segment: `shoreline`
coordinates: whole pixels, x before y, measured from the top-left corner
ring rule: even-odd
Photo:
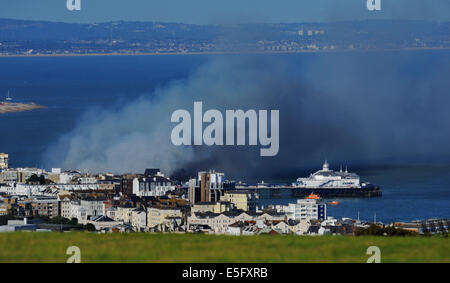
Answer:
[[[0,116],[1,114],[12,113],[30,111],[38,109],[42,109],[47,108],[46,106],[34,104],[20,103],[12,103],[8,104],[0,104]]]
[[[346,53],[353,52],[357,53],[370,52],[385,52],[392,51],[390,52],[411,51],[435,51],[442,50],[440,51],[450,50],[450,47],[446,48],[410,48],[388,49],[369,49],[365,50],[357,49],[325,50],[307,50],[285,51],[219,51],[215,52],[211,51],[199,52],[153,52],[119,53],[112,52],[110,53],[76,53],[54,54],[0,54],[0,58],[46,57],[79,57],[102,56],[171,56],[194,55],[248,55],[255,54],[253,55],[276,54],[291,54],[314,53]]]

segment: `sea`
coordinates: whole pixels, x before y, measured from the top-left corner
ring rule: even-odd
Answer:
[[[10,91],[15,102],[32,102],[48,107],[34,111],[0,114],[0,152],[10,153],[10,167],[43,167],[42,155],[57,139],[75,127],[83,113],[95,107],[107,108],[114,107],[143,95],[150,95],[155,89],[164,87],[174,81],[186,78],[215,55],[150,55],[148,56],[89,56],[45,57],[16,57],[0,58],[0,100]],[[379,185],[382,189],[384,196],[377,198],[347,199],[337,199],[340,205],[327,207],[327,214],[336,218],[347,217],[370,221],[376,220],[385,222],[406,221],[435,218],[450,218],[450,164],[440,162],[435,164],[396,163],[391,166],[365,166],[364,170],[357,172],[363,180]],[[364,60],[374,60],[371,54],[354,55],[350,54],[306,54],[260,55],[292,61],[298,61],[300,66],[306,62],[313,62],[317,56],[322,56],[321,60],[326,61],[328,56],[359,56]],[[285,190],[279,198],[262,200],[262,205],[285,204],[297,201],[289,197],[289,192]],[[428,53],[424,51],[423,55],[415,53],[415,57],[424,56],[423,69],[430,68],[427,64],[429,57],[449,56],[449,51],[437,51],[447,53]],[[410,78],[412,70],[406,68],[404,73],[399,74],[398,80]],[[311,166],[311,173],[321,168]],[[301,177],[292,173],[291,180]],[[392,58],[397,58],[396,53],[391,53]],[[323,160],[317,160],[319,167]],[[401,55],[399,60],[406,60]]]

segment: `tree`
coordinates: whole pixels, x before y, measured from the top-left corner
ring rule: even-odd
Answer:
[[[41,220],[45,223],[52,223],[50,217],[45,215],[35,215],[34,218],[36,218],[43,219]]]
[[[85,225],[84,228],[85,230],[93,232],[94,231],[96,231],[96,229],[94,225],[90,223],[89,223]]]
[[[57,217],[54,217],[50,219],[50,223],[55,224],[69,224],[70,220],[66,218],[59,216],[55,216]]]
[[[35,184],[44,185],[45,183],[45,179],[44,175],[40,175],[39,178],[36,174],[32,174],[26,181],[27,184]]]
[[[374,224],[372,224],[367,228],[361,228],[357,229],[356,234],[358,236],[370,235],[381,236],[406,236],[417,235],[417,233],[403,229],[390,226],[391,227],[381,227]]]
[[[14,207],[12,207],[8,209],[8,211],[7,215],[13,216],[13,217],[17,216],[18,212],[17,214],[17,209]]]

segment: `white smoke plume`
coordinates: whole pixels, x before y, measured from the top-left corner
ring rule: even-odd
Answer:
[[[144,168],[157,167],[170,174],[182,168],[194,176],[196,170],[215,169],[224,171],[236,179],[255,177],[297,174],[299,168],[318,167],[324,159],[331,160],[335,168],[339,163],[368,164],[387,164],[449,162],[450,154],[445,150],[450,141],[448,129],[448,112],[444,106],[450,103],[446,90],[450,87],[448,81],[442,77],[449,72],[448,56],[421,55],[412,52],[401,55],[393,53],[372,53],[367,59],[365,54],[337,54],[298,56],[293,63],[290,56],[246,56],[240,55],[215,57],[195,71],[186,79],[173,82],[168,86],[111,110],[94,109],[83,115],[76,127],[64,136],[45,153],[45,164],[50,167],[86,170],[93,172],[143,172]],[[170,122],[171,114],[178,109],[192,110],[194,101],[202,101],[204,110],[219,109],[223,114],[226,109],[280,109],[280,150],[278,155],[273,157],[259,157],[259,146],[175,146],[171,143],[170,134],[175,125]],[[419,68],[427,68],[427,73],[409,72]]]

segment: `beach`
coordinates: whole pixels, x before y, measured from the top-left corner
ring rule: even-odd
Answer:
[[[0,114],[6,113],[19,112],[28,111],[32,110],[45,108],[45,106],[39,105],[37,105],[33,103],[26,104],[24,103],[2,103],[4,104],[0,104]]]

